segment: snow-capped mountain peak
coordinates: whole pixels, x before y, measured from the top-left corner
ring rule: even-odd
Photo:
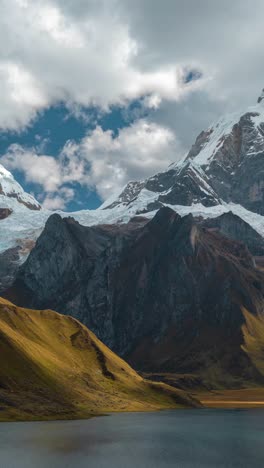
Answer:
[[[188,206],[199,203],[205,206],[212,206],[223,203],[232,203],[239,204],[253,212],[264,215],[264,89],[257,104],[243,111],[224,116],[206,130],[201,132],[187,155],[179,162],[170,166],[166,171],[155,175],[143,181],[129,183],[115,199],[111,198],[111,203],[105,202],[104,209],[125,205],[130,207],[137,204],[141,207],[142,192],[147,190],[152,195],[148,197],[150,201],[143,211],[149,211],[158,208],[164,204]]]
[[[22,204],[26,207],[31,210],[40,210],[41,208],[40,204],[37,202],[33,196],[25,192],[21,186],[14,178],[12,174],[1,165],[0,166],[0,208],[3,209],[7,208],[12,209],[20,204]]]

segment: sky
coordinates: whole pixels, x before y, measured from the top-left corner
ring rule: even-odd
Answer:
[[[26,191],[32,193],[46,208],[70,211],[97,208],[101,203],[131,180],[143,179],[165,169],[170,164],[182,158],[193,143],[198,133],[209,126],[223,114],[254,105],[264,85],[263,32],[264,4],[262,0],[220,0],[113,0],[0,0],[0,163],[10,170]]]

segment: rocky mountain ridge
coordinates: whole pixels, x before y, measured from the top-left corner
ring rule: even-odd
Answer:
[[[207,225],[202,219],[194,219],[192,215],[181,217],[169,208],[161,208],[151,221],[141,217],[134,218],[127,224],[86,227],[80,225],[72,218],[62,219],[57,213],[50,217],[44,230],[27,260],[20,269],[15,282],[5,295],[19,305],[37,308],[52,308],[75,317],[89,327],[103,342],[120,355],[126,358],[138,369],[146,371],[193,372],[211,372],[217,362],[216,379],[219,385],[224,374],[232,374],[232,383],[243,376],[248,380],[258,378],[241,350],[242,306],[254,313],[262,313],[264,289],[264,275],[246,245],[234,239],[238,232],[243,232],[243,240],[258,254],[262,253],[263,245],[262,238],[251,237],[251,226],[240,226],[241,220],[230,213],[225,219],[216,219],[214,224]]]

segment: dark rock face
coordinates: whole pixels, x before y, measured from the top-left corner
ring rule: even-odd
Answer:
[[[115,201],[107,206],[105,209],[111,209],[117,206],[121,203],[131,203],[138,195],[144,186],[144,183],[139,182],[135,181],[132,181],[127,184],[120,197]]]
[[[16,281],[5,295],[19,305],[37,308],[50,308],[74,316],[91,328],[103,342],[131,362],[139,369],[159,371],[165,369],[174,372],[179,369],[184,372],[205,367],[206,355],[215,359],[216,352],[226,356],[225,368],[240,362],[241,372],[245,372],[240,348],[241,340],[240,327],[243,321],[240,306],[244,306],[254,313],[261,311],[264,291],[264,275],[255,266],[254,260],[246,246],[240,242],[235,241],[193,219],[191,215],[182,218],[169,208],[162,208],[149,223],[143,218],[135,219],[126,225],[83,227],[71,218],[61,219],[59,215],[52,215],[26,262],[20,269]],[[220,220],[218,226],[229,233],[231,222]]]
[[[194,166],[192,163],[188,162],[181,168],[177,172],[174,177],[174,182],[172,185],[168,194],[161,194],[158,199],[161,203],[174,205],[176,204],[190,206],[195,203],[200,203],[207,207],[218,205],[222,201],[210,185],[210,181],[204,172],[199,168]]]
[[[19,247],[14,247],[16,248],[6,250],[6,251],[0,254],[0,292],[4,291],[11,285],[14,280],[17,271],[19,267]]]
[[[0,253],[0,294],[11,286],[15,278],[19,268],[26,259],[30,251],[34,248],[35,242],[31,240],[25,240],[21,244]]]
[[[6,218],[12,214],[12,209],[6,208],[0,208],[0,220],[6,219]]]
[[[166,172],[160,173],[148,179],[144,182],[130,182],[115,202],[105,208],[106,209],[113,208],[119,205],[120,203],[129,205],[135,203],[142,189],[145,189],[158,195],[154,203],[149,203],[144,211],[146,212],[159,209],[165,204],[190,206],[196,203],[200,203],[207,207],[211,206],[215,206],[221,203],[221,199],[210,184],[210,181],[203,170],[190,161],[186,161],[184,164],[174,169],[170,169]]]
[[[235,123],[230,133],[226,135],[222,136],[210,161],[204,168],[211,185],[221,199],[227,202],[232,202],[240,204],[249,210],[256,212],[263,215],[264,209],[264,122],[256,124],[254,119],[259,117],[258,112],[248,112],[241,117],[237,124]],[[189,153],[187,159],[197,156],[201,147],[206,145],[207,137],[203,132],[197,139],[195,144]],[[201,139],[205,140],[201,146]]]
[[[246,245],[253,256],[264,256],[264,238],[253,229],[249,224],[242,220],[239,216],[235,215],[231,212],[228,212],[216,218],[207,219],[202,221],[203,226],[210,228],[216,229],[224,235],[234,240],[241,241]]]

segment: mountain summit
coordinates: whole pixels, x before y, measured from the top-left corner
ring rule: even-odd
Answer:
[[[11,213],[14,207],[20,208],[18,204],[25,206],[31,210],[40,210],[41,208],[40,204],[37,202],[33,196],[25,192],[21,186],[14,178],[12,174],[8,171],[0,164],[0,209],[2,213],[2,218],[4,218],[3,209],[7,215]]]
[[[114,208],[124,204],[130,207],[136,203],[139,205],[140,211],[151,211],[160,207],[164,204],[190,206],[199,203],[206,207],[227,203],[241,204],[245,209],[264,215],[264,172],[263,168],[264,148],[264,109],[263,104],[264,90],[258,100],[258,104],[242,113],[237,113],[224,117],[204,131],[199,134],[187,156],[164,172],[160,173],[141,182],[131,182],[127,185],[116,199],[104,204],[103,208]]]

